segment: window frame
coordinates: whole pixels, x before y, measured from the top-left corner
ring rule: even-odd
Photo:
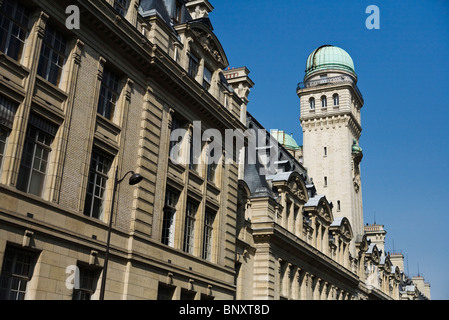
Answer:
[[[16,1],[11,2],[10,0],[4,0],[0,7],[0,28],[6,32],[6,36],[3,35],[0,39],[0,50],[19,63],[22,59],[26,41],[30,31],[30,10]],[[7,17],[5,10],[7,5],[12,6],[11,15]],[[19,43],[19,47],[11,52],[14,43],[14,39],[16,40],[16,44]],[[5,24],[5,19],[8,19],[7,25],[7,30],[1,26]],[[20,10],[20,20],[17,19],[18,10]]]
[[[189,198],[186,204],[185,217],[184,236],[183,251],[187,253],[193,254],[194,247],[195,243],[195,231],[196,215],[198,211],[199,205],[194,201]]]
[[[64,67],[67,61],[68,43],[67,39],[64,35],[51,25],[47,25],[46,28],[39,59],[37,74],[43,78],[58,87],[61,81]],[[51,76],[55,66],[56,66],[57,74],[56,79],[53,79]],[[44,52],[48,49],[48,57],[45,57]],[[59,48],[56,48],[56,42],[60,42]],[[57,57],[58,63],[55,63],[54,59],[55,55]],[[44,62],[45,58],[48,61]]]
[[[166,189],[163,212],[161,234],[161,243],[162,243],[171,247],[174,247],[174,238],[175,232],[177,204],[179,200],[180,194],[170,189]]]
[[[189,56],[188,73],[194,78],[198,77],[200,59],[194,54],[191,52],[190,51]]]
[[[202,252],[201,257],[206,260],[211,261],[212,259],[212,254],[214,238],[214,224],[217,214],[218,213],[208,208],[206,208],[204,216],[203,237],[203,241]]]
[[[114,0],[113,6],[116,11],[123,17],[126,17],[127,13],[129,9],[130,1],[128,0]]]
[[[327,98],[324,94],[322,97],[321,95],[321,108],[327,108]]]
[[[109,173],[112,167],[113,159],[110,155],[106,154],[100,148],[94,147],[91,154],[87,182],[84,204],[83,214],[91,218],[95,218],[101,220],[103,219],[104,211],[104,207],[106,200],[107,186],[109,178]],[[94,212],[96,199],[99,202],[100,206],[98,207],[100,211],[94,216]],[[101,164],[101,168],[108,168],[105,170],[98,170]],[[96,195],[99,187],[100,196]],[[100,184],[98,184],[98,178],[100,178]],[[92,166],[95,160],[95,167]],[[93,186],[89,192],[91,184]]]
[[[14,245],[7,245],[4,254],[2,267],[0,275],[0,298],[4,294],[7,296],[7,300],[24,300],[27,290],[28,284],[32,277],[36,261],[36,257],[37,253],[30,250],[24,249]],[[23,265],[27,265],[25,272],[24,270],[24,266],[21,266],[21,272],[17,273],[17,269],[18,257],[19,253],[22,255]],[[11,299],[11,293],[15,292],[15,299]],[[10,261],[10,266],[8,269],[8,261]],[[14,290],[13,291],[13,286],[18,289]],[[5,290],[5,294],[1,292]],[[17,280],[16,284],[13,283]],[[7,255],[13,255],[11,257]]]
[[[120,76],[108,67],[103,68],[103,74],[100,86],[99,93],[99,97],[97,107],[97,113],[109,120],[114,121],[115,116],[117,113],[117,106],[119,101],[120,95]]]
[[[336,93],[334,94],[333,95],[333,105],[335,106],[339,106],[339,95],[340,94]]]
[[[316,98],[312,97],[310,98],[309,99],[309,104],[310,110],[315,110],[315,99]]]
[[[27,193],[41,197],[45,186],[46,179],[48,172],[48,166],[50,162],[50,157],[52,149],[52,144],[55,138],[58,127],[54,124],[38,115],[31,113],[29,117],[22,154],[17,183],[17,189]],[[34,188],[33,180],[39,182],[39,189],[36,193],[32,188]],[[39,164],[39,168],[36,170],[36,164]],[[44,164],[44,170],[42,170],[42,165]],[[48,129],[43,129],[45,125]],[[53,132],[48,131],[53,130]]]

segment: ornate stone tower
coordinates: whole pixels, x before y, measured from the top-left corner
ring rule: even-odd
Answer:
[[[303,82],[298,85],[297,92],[300,99],[300,119],[303,132],[303,153],[304,165],[308,170],[308,174],[312,178],[318,192],[324,194],[333,205],[333,211],[334,217],[348,217],[355,237],[364,233],[363,224],[363,216],[362,195],[360,175],[360,162],[363,156],[362,151],[358,144],[362,129],[360,111],[363,105],[363,98],[357,86],[357,77],[352,59],[347,52],[340,48],[328,45],[324,45],[313,51],[307,59],[306,71]]]

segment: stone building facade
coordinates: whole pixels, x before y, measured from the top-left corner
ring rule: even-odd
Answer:
[[[395,299],[399,281],[392,270],[389,255],[383,261],[376,246],[371,247],[364,232],[353,232],[355,221],[336,213],[333,203],[310,177],[307,167],[278,142],[274,143],[279,152],[269,154],[270,147],[257,147],[256,164],[246,162],[250,143],[241,133],[249,128],[265,129],[247,111],[248,95],[253,83],[246,68],[229,69],[226,54],[215,34],[209,16],[214,7],[206,0],[78,0],[74,7],[70,1],[18,0],[0,0],[0,15],[2,22],[0,59],[0,299],[39,299],[44,300],[99,299],[104,272],[106,251],[109,255],[105,292],[105,299],[220,299]],[[212,132],[224,136],[229,129],[246,142],[243,150],[233,146],[231,162],[224,145],[217,149]],[[383,276],[383,286],[373,287],[366,281],[368,269]],[[262,175],[258,174],[267,156],[278,157]],[[127,184],[130,172],[144,178],[136,185]],[[108,224],[112,221],[112,231],[108,248]],[[76,21],[78,16],[79,28],[68,25]]]

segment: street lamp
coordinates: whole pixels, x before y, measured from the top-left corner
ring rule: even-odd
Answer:
[[[143,177],[139,174],[138,174],[133,171],[129,171],[119,180],[117,179],[118,173],[118,165],[116,168],[114,180],[114,184],[112,202],[109,219],[109,224],[108,231],[106,248],[102,279],[101,283],[100,294],[100,300],[104,300],[105,288],[107,271],[109,256],[110,238],[111,236],[112,226],[115,198],[115,196],[118,184],[119,184],[124,180],[126,176],[130,173],[132,174],[129,180],[129,185],[133,185],[137,184],[142,181]]]

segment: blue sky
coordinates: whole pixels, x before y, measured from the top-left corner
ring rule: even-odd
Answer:
[[[296,85],[303,80],[307,56],[316,48],[324,44],[331,44],[345,49],[353,58],[358,79],[358,85],[364,97],[365,103],[362,109],[362,134],[360,145],[365,152],[361,167],[365,222],[383,224],[387,230],[386,251],[401,250],[405,256],[405,267],[409,274],[414,275],[420,272],[431,285],[431,298],[449,300],[449,277],[446,270],[449,263],[449,209],[446,202],[449,197],[449,127],[447,121],[449,113],[449,0],[414,1],[350,0],[341,1],[321,0],[211,0],[214,10],[210,15],[214,30],[226,52],[231,67],[246,66],[255,85],[251,92],[248,110],[268,129],[281,129],[293,134],[298,143],[302,145],[302,134],[299,121],[299,99],[296,94]],[[380,11],[380,30],[368,30],[364,24],[369,15],[365,11],[368,5],[377,5]]]

